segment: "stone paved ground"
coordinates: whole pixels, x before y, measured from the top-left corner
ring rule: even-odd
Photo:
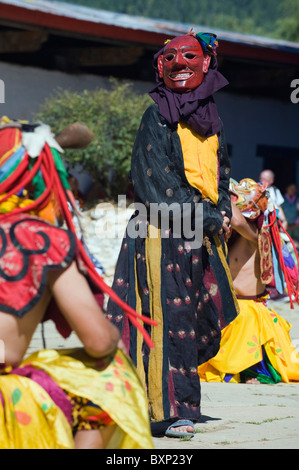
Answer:
[[[194,437],[189,441],[167,438],[154,438],[155,449],[163,451],[170,450],[182,453],[186,450],[207,449],[299,449],[299,384],[255,385],[211,383],[202,383],[202,422],[196,425],[197,431]],[[81,345],[75,334],[65,341],[58,335],[52,322],[46,322],[44,331],[46,338],[46,346],[52,348],[71,347]],[[290,311],[288,304],[273,303],[272,307],[292,323],[291,336],[294,345],[299,352],[299,307],[294,311]],[[30,348],[30,352],[42,348],[42,338],[40,327],[34,336]]]

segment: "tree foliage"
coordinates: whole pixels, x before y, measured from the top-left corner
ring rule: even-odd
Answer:
[[[209,28],[218,28],[222,30],[226,30],[294,41],[299,41],[299,0],[293,0],[204,0],[166,0],[162,2],[158,0],[110,0],[63,0],[71,3],[116,12],[159,19],[163,19],[177,22],[195,24]]]
[[[79,121],[87,125],[96,137],[85,150],[66,150],[65,159],[71,168],[80,163],[101,185],[106,196],[114,198],[126,191],[128,184],[128,174],[132,148],[142,114],[151,101],[148,95],[142,95],[134,93],[130,84],[123,84],[111,78],[111,90],[101,89],[77,93],[66,90],[58,90],[55,96],[45,101],[35,118],[47,122],[56,134],[73,121]],[[116,12],[159,19],[163,19],[193,25],[197,24],[203,27],[240,32],[299,42],[299,0],[213,0],[185,0],[145,0],[67,0],[65,2]]]
[[[64,157],[70,169],[79,164],[90,173],[93,178],[100,183],[105,196],[111,198],[117,198],[117,194],[125,194],[129,183],[128,176],[131,154],[134,142],[143,112],[152,101],[148,95],[141,95],[134,92],[130,83],[122,83],[111,77],[111,89],[86,90],[81,93],[58,89],[55,95],[45,101],[34,118],[50,125],[53,133],[57,134],[72,122],[78,121],[87,126],[94,134],[94,138],[87,148],[79,150],[66,149]]]
[[[280,9],[281,13],[281,17],[279,21],[277,21],[277,36],[282,38],[286,38],[291,41],[299,42],[299,0],[284,0],[281,5]]]

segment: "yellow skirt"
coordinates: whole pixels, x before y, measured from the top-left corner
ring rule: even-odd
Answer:
[[[81,348],[73,350],[42,350],[32,354],[22,362],[21,366],[30,366],[44,371],[65,391],[78,396],[86,398],[106,412],[117,426],[108,447],[115,449],[153,449],[153,444],[149,421],[147,399],[144,389],[129,358],[118,350],[109,365],[99,370],[96,361],[88,357]],[[0,449],[70,449],[74,448],[72,429],[64,414],[42,387],[29,378],[13,374],[0,375]]]
[[[212,382],[232,382],[236,383],[240,382],[240,373],[263,361],[263,349],[272,367],[280,376],[282,382],[299,382],[299,355],[294,346],[292,345],[289,333],[291,326],[288,322],[274,311],[266,307],[262,301],[239,299],[240,313],[222,332],[222,337],[219,351],[216,356],[207,362],[198,367],[198,371],[201,381]]]

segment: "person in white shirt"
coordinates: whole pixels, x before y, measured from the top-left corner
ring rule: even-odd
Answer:
[[[269,192],[270,197],[278,211],[278,215],[281,222],[284,228],[287,229],[288,223],[287,225],[287,220],[284,212],[281,206],[285,202],[280,190],[274,185],[275,175],[273,171],[269,169],[266,169],[261,172],[259,177],[259,181],[263,184],[267,183],[268,185],[267,189]]]

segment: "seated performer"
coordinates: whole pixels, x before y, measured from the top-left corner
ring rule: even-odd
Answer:
[[[244,179],[239,184],[231,180],[231,194],[233,214],[231,221],[232,233],[228,241],[230,267],[241,313],[222,332],[222,337],[218,354],[198,368],[201,381],[215,382],[219,381],[227,382],[270,383],[299,381],[299,355],[291,342],[289,332],[291,325],[273,310],[267,307],[267,295],[266,286],[278,275],[284,278],[290,297],[298,300],[298,272],[294,259],[287,255],[285,250],[286,246],[282,246],[275,214],[271,207],[272,201],[267,199],[266,187],[249,179]],[[275,261],[280,260],[280,265]]]
[[[67,182],[67,174],[60,159],[61,145],[79,147],[81,131],[89,141],[88,130],[78,123],[70,126],[55,140],[48,126],[29,124],[2,118],[0,129],[0,349],[0,449],[57,449],[146,448],[153,448],[149,422],[146,395],[133,366],[122,349],[118,330],[105,316],[95,297],[103,291],[119,300],[99,276],[72,225],[72,214],[69,207],[74,201]],[[44,349],[24,358],[32,337],[39,323],[48,318],[54,319],[59,332],[66,338],[73,329],[85,347],[71,350],[56,350]],[[124,309],[135,324],[135,311]],[[68,228],[59,228],[63,222]]]

